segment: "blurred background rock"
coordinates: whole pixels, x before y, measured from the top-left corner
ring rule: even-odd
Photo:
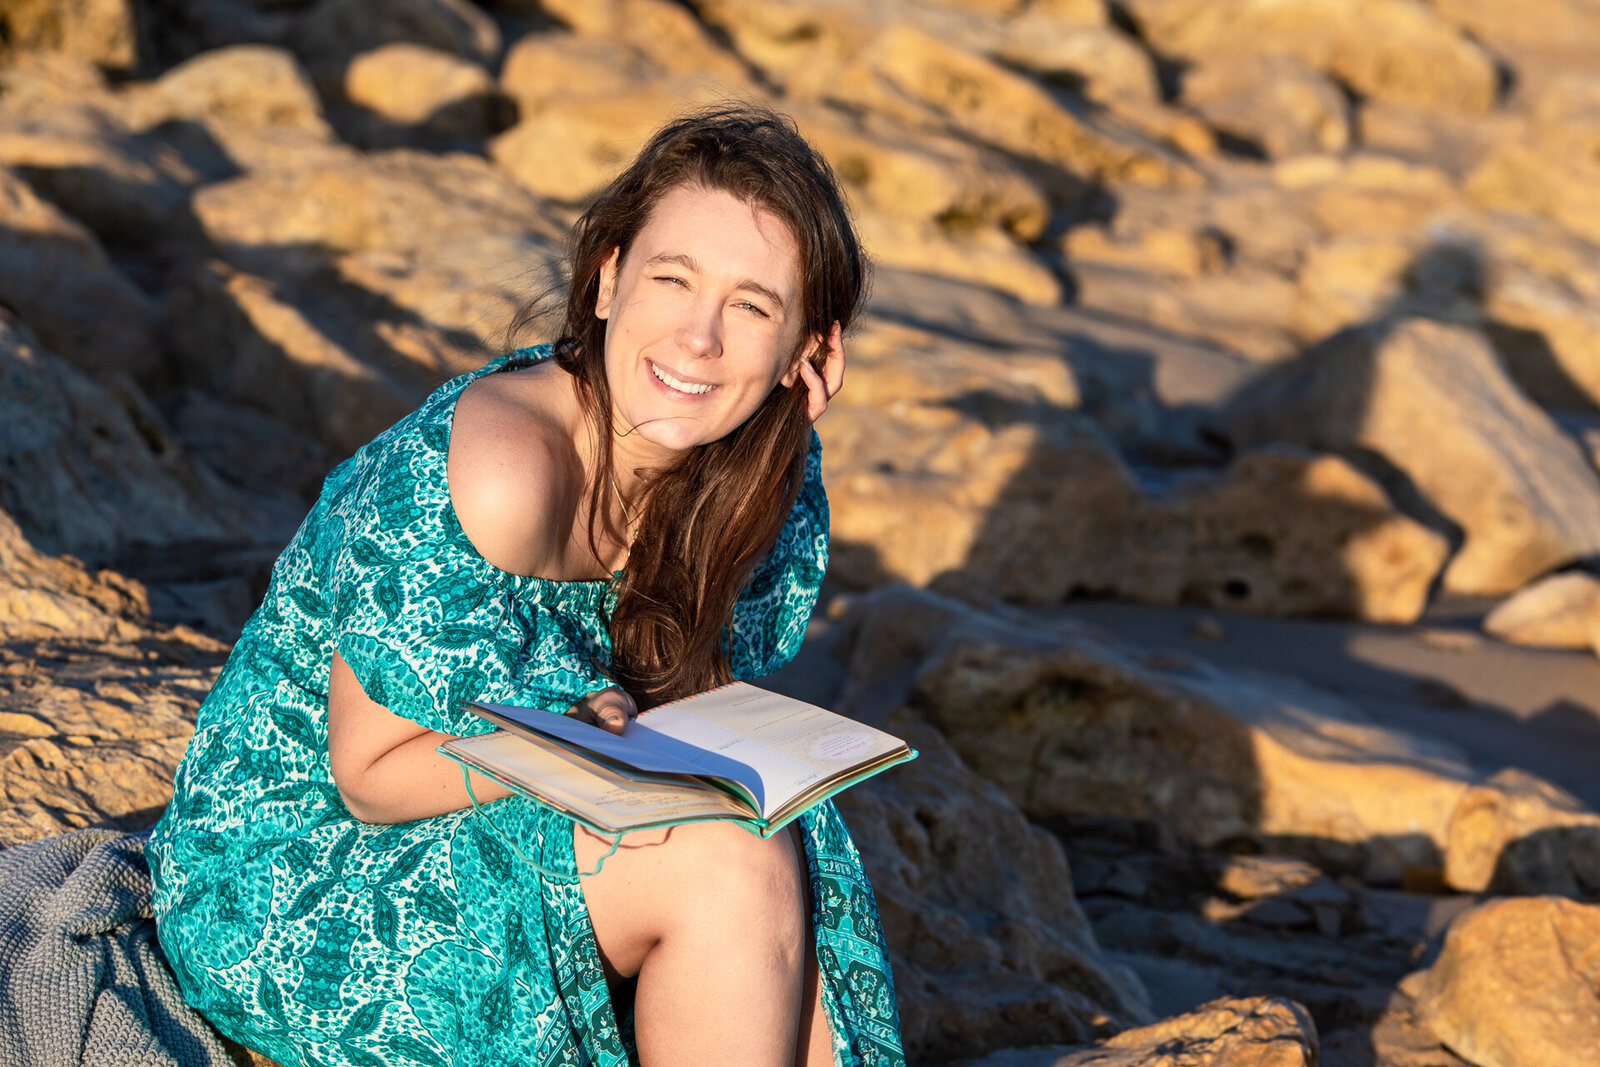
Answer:
[[[727,99],[766,101],[792,115],[840,173],[879,271],[869,315],[850,341],[849,383],[822,423],[836,549],[814,642],[775,683],[913,736],[925,759],[843,798],[884,905],[912,1062],[1001,1065],[1175,1063],[1524,1067],[1600,1063],[1591,1031],[1550,1020],[1600,1016],[1600,777],[1600,583],[1600,0],[498,0],[0,0],[0,795],[0,846],[88,825],[147,827],[159,812],[197,703],[327,470],[450,376],[541,335],[510,336],[515,311],[553,282],[567,225],[651,130],[685,107]]]

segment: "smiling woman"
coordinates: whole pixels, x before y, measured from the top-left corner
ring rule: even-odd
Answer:
[[[228,1035],[287,1064],[902,1063],[893,990],[871,893],[839,814],[826,803],[768,841],[727,825],[689,825],[602,842],[550,810],[476,778],[480,813],[438,743],[487,726],[459,705],[467,698],[547,708],[623,731],[638,707],[777,669],[798,650],[827,560],[827,512],[813,423],[843,380],[842,336],[862,301],[867,270],[832,172],[786,120],[760,109],[695,114],[663,128],[576,224],[562,336],[554,345],[520,351],[450,383],[331,474],[315,507],[274,568],[272,585],[202,709],[168,809],[150,844],[160,936],[187,998]]]

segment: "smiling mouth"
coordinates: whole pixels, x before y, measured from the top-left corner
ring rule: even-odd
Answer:
[[[652,372],[657,379],[675,391],[691,395],[702,395],[710,392],[717,386],[707,383],[696,384],[684,381],[675,377],[651,361],[649,365]]]

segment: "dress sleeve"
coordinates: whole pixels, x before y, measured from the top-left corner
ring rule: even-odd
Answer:
[[[821,442],[813,430],[801,490],[769,555],[755,570],[750,581],[736,603],[731,628],[730,666],[735,679],[753,680],[778,670],[798,653],[819,592],[828,557],[829,510],[821,476]]]
[[[361,481],[332,508],[341,536],[332,556],[331,584],[336,648],[371,699],[393,712],[430,729],[454,735],[482,734],[490,724],[458,706],[468,698],[562,711],[588,693],[610,684],[597,664],[604,652],[586,634],[566,604],[551,604],[565,584],[518,578],[496,569],[474,551],[456,522],[442,478],[428,478],[426,464],[402,448],[355,476]],[[586,582],[574,593],[591,594]]]

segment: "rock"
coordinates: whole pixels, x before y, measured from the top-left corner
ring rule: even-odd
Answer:
[[[26,716],[36,723],[21,736],[0,726],[0,849],[91,825],[138,831],[151,827],[170,797],[173,773],[193,730],[194,715],[226,655],[226,647],[189,630],[144,632],[137,646],[122,635],[107,643],[55,642],[21,650],[33,658],[21,659],[14,645],[0,644],[0,662],[22,670],[0,672],[0,716]],[[160,658],[147,661],[145,650]]]
[[[68,101],[45,107],[0,107],[0,162],[22,176],[42,195],[94,230],[103,240],[124,245],[146,243],[159,234],[188,200],[182,170],[178,162],[162,155],[148,138],[140,137],[97,103]]]
[[[1030,824],[999,791],[967,770],[939,735],[914,719],[890,719],[885,727],[906,738],[921,753],[915,764],[839,796],[840,809],[850,823],[873,885],[893,965],[905,1048],[912,1059],[942,1061],[1006,1044],[1087,1041],[1151,1019],[1146,993],[1132,973],[1103,957],[1074,898],[1066,860],[1056,839]]]
[[[992,361],[944,343],[926,343],[902,334],[865,339],[853,348],[852,389],[842,394],[822,432],[831,455],[849,457],[833,470],[830,492],[838,578],[873,585],[886,577],[967,589],[1028,603],[1055,603],[1083,590],[1157,603],[1204,603],[1282,614],[1331,613],[1391,621],[1415,620],[1449,548],[1441,537],[1395,511],[1378,485],[1339,458],[1270,450],[1243,457],[1228,473],[1148,497],[1096,425],[1076,413],[1065,389],[1048,396],[1013,394],[1010,412],[996,402],[994,419],[960,415],[949,402]],[[912,529],[902,521],[907,513],[922,516]],[[1009,374],[1022,370],[1007,356]]]
[[[1387,235],[1373,238],[1348,238],[1308,250],[1298,281],[1299,290],[1291,321],[1297,335],[1308,340],[1320,340],[1342,329],[1377,318],[1400,305],[1406,290],[1406,274],[1418,253],[1408,242]]]
[[[1600,550],[1600,486],[1575,442],[1514,388],[1483,337],[1474,331],[1419,319],[1383,322],[1337,335],[1289,365],[1265,373],[1234,401],[1227,416],[1232,437],[1242,448],[1263,441],[1295,441],[1313,448],[1375,455],[1388,467],[1397,493],[1410,486],[1462,530],[1465,540],[1444,572],[1445,587],[1465,593],[1502,596],[1541,574]]]
[[[149,606],[145,590],[137,583],[107,570],[93,575],[71,557],[51,557],[36,551],[10,516],[0,510],[0,643],[59,640],[94,641],[130,640],[139,636],[148,622]],[[0,733],[20,733],[47,737],[56,731],[46,723],[43,733],[21,721],[25,718],[39,719],[19,712],[0,712]]]
[[[703,17],[728,33],[743,56],[796,100],[827,101],[874,113],[915,128],[946,128],[1024,158],[1038,159],[1076,175],[1161,187],[1200,186],[1203,180],[1177,153],[1118,123],[1076,113],[1038,82],[977,51],[986,44],[996,51],[1029,47],[1016,42],[1041,30],[1022,32],[1006,44],[1008,31],[990,28],[993,20],[967,18],[923,5],[847,5],[821,0],[779,5],[755,5],[709,0],[699,6]],[[972,41],[971,49],[954,43]]]
[[[180,448],[149,401],[123,376],[108,371],[94,381],[52,356],[12,320],[0,314],[0,508],[9,513],[35,547],[50,554],[66,551],[87,559],[108,560],[135,546],[246,540],[253,511]]]
[[[1020,16],[1004,22],[1005,35],[989,49],[995,57],[1051,80],[1080,83],[1084,97],[1114,107],[1123,101],[1158,102],[1161,97],[1154,60],[1133,38],[1108,25],[1064,26],[1056,19],[1041,13],[1037,4],[1029,6]]]
[[[535,195],[567,203],[579,203],[615,176],[655,130],[674,116],[693,107],[719,102],[721,96],[715,86],[692,79],[649,84],[619,95],[577,97],[527,117],[490,143],[490,156]]]
[[[1029,817],[1046,821],[1075,814],[1162,821],[1194,844],[1252,841],[1375,881],[1395,883],[1407,867],[1440,867],[1450,818],[1472,775],[1461,756],[1449,746],[1370,723],[1359,711],[1328,694],[1286,678],[1236,675],[1197,661],[1115,645],[1065,624],[1042,628],[1037,618],[999,611],[985,613],[932,594],[892,587],[856,599],[851,615],[856,634],[846,694],[853,706],[879,698],[891,684],[910,685],[906,705],[939,728],[970,768],[999,785]]]
[[[3,40],[7,51],[33,49],[55,51],[99,66],[109,71],[129,72],[139,64],[139,36],[134,2],[130,0],[8,0],[0,9],[0,22],[4,28]]]
[[[592,3],[587,0],[559,0],[544,7],[584,36],[614,42],[637,51],[657,72],[673,77],[693,77],[724,85],[728,91],[737,92],[750,85],[750,71],[741,60],[716,41],[688,7],[669,0],[613,0],[607,3]]]
[[[291,52],[271,45],[238,45],[208,51],[173,67],[154,81],[130,87],[124,93],[124,110],[131,127],[142,130],[175,120],[201,120],[225,132],[236,127],[294,129],[322,141],[333,137],[314,86]]]
[[[0,167],[0,224],[6,235],[0,243],[0,300],[17,312],[51,349],[82,370],[92,374],[125,373],[142,382],[159,376],[163,361],[154,339],[156,313],[151,301],[113,266],[99,242],[87,228],[37,196],[31,188],[4,167]]]
[[[366,364],[324,333],[296,307],[282,299],[268,281],[215,264],[173,291],[165,307],[167,341],[182,380],[223,400],[264,410],[297,430],[309,432],[340,456],[350,453],[407,413],[418,399],[372,365]],[[217,360],[218,352],[228,352],[229,359]]]
[[[870,257],[883,265],[950,277],[990,287],[1037,306],[1051,306],[1060,302],[1063,292],[1061,282],[1051,269],[997,229],[962,227],[898,217],[874,210],[862,210],[856,218],[859,235]]]
[[[1494,608],[1484,620],[1482,629],[1497,638],[1514,644],[1547,648],[1589,648],[1591,628],[1600,620],[1600,578],[1582,571],[1571,571],[1545,577],[1518,591]]]
[[[1096,249],[1072,271],[1076,297],[1083,305],[1216,345],[1255,361],[1277,362],[1292,356],[1301,347],[1289,327],[1299,294],[1294,282],[1275,271],[1246,266],[1223,272],[1203,273],[1191,279],[1173,279],[1168,265],[1151,271],[1152,248],[1136,245],[1135,258],[1146,260],[1145,270],[1103,265],[1095,261],[1106,250]],[[1158,245],[1161,256],[1174,260],[1172,244]],[[1206,241],[1202,235],[1195,249],[1204,264]],[[1124,244],[1116,252],[1130,251]]]
[[[1574,234],[1592,242],[1600,242],[1600,166],[1590,161],[1554,155],[1524,141],[1509,140],[1498,143],[1480,165],[1469,175],[1465,188],[1476,204],[1486,209],[1529,213],[1550,218]]]
[[[1552,898],[1493,900],[1453,921],[1439,959],[1427,973],[1418,1003],[1440,1041],[1478,1067],[1566,1067],[1594,1062],[1594,1051],[1600,1047],[1600,907]]]
[[[356,56],[350,62],[345,73],[345,97],[382,121],[400,127],[413,127],[432,137],[467,140],[480,139],[509,125],[507,105],[489,72],[477,63],[453,54],[413,43],[396,42]]]
[[[1339,78],[1364,95],[1443,111],[1485,112],[1495,106],[1498,80],[1493,60],[1487,51],[1424,4],[1410,0],[1234,0],[1222,4],[1199,0],[1133,0],[1126,6],[1147,41],[1160,53],[1191,59],[1215,58],[1233,54],[1289,53]]]
[[[1352,136],[1349,107],[1341,90],[1332,80],[1293,54],[1278,53],[1201,62],[1183,75],[1182,101],[1198,110],[1215,128],[1248,145],[1256,146],[1270,158],[1279,158],[1311,153],[1341,153],[1350,145]]]
[[[1432,0],[1432,5],[1442,18],[1467,30],[1479,41],[1492,42],[1496,47],[1508,44],[1541,46],[1561,50],[1570,50],[1577,56],[1593,54],[1588,50],[1600,45],[1600,25],[1596,24],[1593,0],[1529,0],[1513,9],[1492,0]]]
[[[943,116],[953,127],[1002,149],[1049,162],[1099,179],[1155,186],[1200,185],[1200,177],[1172,152],[1074,115],[1037,83],[994,62],[909,27],[896,24],[878,37],[852,70],[844,73],[837,94],[865,106],[889,110],[895,107],[894,95],[902,94]]]
[[[391,43],[412,43],[455,54],[488,67],[497,61],[503,45],[497,25],[487,13],[466,0],[393,0],[379,5],[357,0],[321,0],[294,24],[292,44],[318,82],[339,83],[344,68],[355,56]]]
[[[1554,76],[1533,101],[1531,136],[1541,149],[1553,157],[1595,163],[1600,157],[1600,76],[1591,70],[1564,71]]]
[[[524,35],[509,45],[499,78],[500,88],[516,103],[521,119],[539,114],[555,102],[574,98],[624,96],[661,76],[646,56],[614,40],[551,31]]]
[[[1496,343],[1508,371],[1530,398],[1549,408],[1576,410],[1600,410],[1600,365],[1592,356],[1600,347],[1600,309],[1574,285],[1582,283],[1581,271],[1542,273],[1519,263],[1496,257],[1489,266],[1482,311],[1496,333]]]
[[[829,161],[852,197],[852,206],[901,217],[940,223],[948,231],[959,233],[992,227],[1027,242],[1042,237],[1052,210],[1046,194],[1039,184],[1000,154],[955,138],[912,130],[867,116],[857,120],[831,108],[803,107],[793,111],[799,129]]]
[[[1508,767],[1469,791],[1461,798],[1451,819],[1445,856],[1445,880],[1452,888],[1466,892],[1486,892],[1496,895],[1554,895],[1590,900],[1600,895],[1600,815],[1586,810],[1575,797],[1523,771]]]
[[[192,277],[202,303],[222,298],[212,324],[232,323],[217,334],[251,343],[249,322],[262,313],[277,322],[270,336],[298,338],[306,344],[291,362],[332,366],[342,362],[324,340],[368,370],[351,378],[351,396],[326,395],[309,414],[334,435],[322,441],[340,451],[365,430],[337,430],[317,413],[355,410],[385,392],[392,398],[358,420],[363,427],[386,422],[398,402],[405,411],[444,378],[480,365],[486,354],[502,351],[509,324],[545,279],[553,279],[566,232],[550,210],[485,161],[464,155],[431,156],[414,151],[396,151],[330,161],[324,165],[257,173],[204,187],[194,196],[194,213],[234,270],[263,279],[269,287],[220,288],[201,270]],[[191,343],[185,359],[193,371],[207,358],[206,349]],[[249,291],[249,306],[229,311]]]
[[[1124,1031],[1093,1049],[1071,1053],[1053,1061],[1052,1067],[1142,1067],[1158,1063],[1165,1067],[1316,1067],[1320,1048],[1315,1024],[1306,1009],[1289,998],[1272,996],[1245,998],[1228,997],[1209,1002],[1183,1014],[1146,1027]]]

